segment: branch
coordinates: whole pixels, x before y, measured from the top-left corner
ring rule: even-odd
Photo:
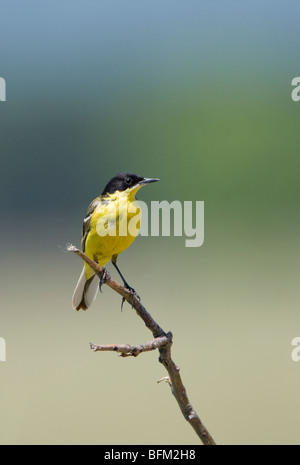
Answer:
[[[120,295],[135,309],[137,313],[143,320],[148,329],[150,330],[155,338],[166,335],[162,328],[156,323],[152,317],[141,303],[136,294],[134,294],[129,290],[124,287],[117,282],[112,279],[107,270],[100,266],[81,251],[72,245],[67,245],[67,250],[73,252],[85,261],[93,270],[99,277],[103,282]]]
[[[104,283],[116,292],[133,307],[138,315],[144,322],[146,326],[153,334],[154,340],[143,345],[133,346],[125,344],[121,345],[100,345],[90,344],[91,349],[95,351],[113,351],[119,353],[124,357],[129,356],[136,356],[143,352],[158,349],[160,354],[159,358],[159,362],[163,364],[168,373],[168,383],[184,417],[192,427],[201,440],[204,445],[215,445],[215,442],[195,411],[190,403],[184,386],[178,368],[171,358],[172,334],[171,332],[166,333],[156,322],[141,303],[136,294],[122,286],[111,278],[107,270],[101,267],[73,245],[68,245],[67,250],[73,252],[88,264]]]
[[[120,353],[122,357],[132,356],[137,357],[140,353],[154,350],[164,347],[168,342],[168,336],[162,336],[146,343],[142,345],[133,346],[128,344],[108,345],[102,345],[90,344],[90,348],[95,352],[100,351],[112,351]]]

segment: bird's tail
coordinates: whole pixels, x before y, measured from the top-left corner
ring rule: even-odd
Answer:
[[[99,284],[99,276],[95,275],[88,279],[86,277],[85,270],[84,267],[75,289],[72,300],[73,308],[77,310],[86,310],[91,306],[94,301],[96,297]]]

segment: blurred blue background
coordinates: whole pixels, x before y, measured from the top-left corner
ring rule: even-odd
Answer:
[[[155,383],[165,374],[154,353],[125,361],[111,354],[90,354],[88,343],[142,343],[151,338],[128,305],[121,314],[119,299],[107,288],[87,313],[71,311],[71,297],[83,264],[63,251],[67,242],[80,243],[81,223],[89,202],[101,191],[108,180],[121,170],[132,171],[148,177],[159,177],[162,182],[146,187],[140,194],[142,200],[205,200],[205,244],[199,249],[184,248],[184,238],[141,237],[120,257],[119,264],[149,310],[165,330],[174,332],[174,360],[180,367],[191,401],[216,441],[223,444],[299,443],[299,366],[291,360],[291,339],[299,334],[299,233],[300,105],[291,100],[291,80],[300,74],[298,55],[300,5],[293,1],[132,1],[3,1],[0,6],[1,23],[0,38],[1,55],[0,76],[6,79],[8,101],[0,103],[0,135],[1,157],[0,210],[2,226],[0,335],[7,343],[7,362],[0,364],[0,444],[195,444],[199,440],[183,419],[167,385]]]

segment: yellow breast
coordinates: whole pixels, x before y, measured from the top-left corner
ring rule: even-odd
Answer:
[[[89,257],[98,262],[100,266],[104,266],[114,255],[118,255],[130,246],[138,234],[140,228],[141,216],[141,210],[135,197],[135,193],[129,193],[125,192],[117,192],[103,199],[93,213],[91,219],[90,226],[90,230],[87,236],[85,246],[85,252]],[[87,279],[93,275],[91,268],[87,264],[86,269]]]

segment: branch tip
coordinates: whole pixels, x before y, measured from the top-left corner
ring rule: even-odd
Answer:
[[[169,376],[166,376],[157,381],[157,384],[162,383],[160,382],[165,381],[169,384],[170,384],[170,380]]]
[[[76,249],[78,248],[72,244],[68,243],[69,244],[66,244],[67,251],[74,252],[78,252],[79,250],[80,249]]]

